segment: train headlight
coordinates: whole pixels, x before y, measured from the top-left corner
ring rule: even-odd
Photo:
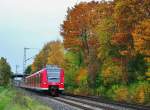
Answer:
[[[44,82],[42,83],[45,85],[48,83]]]

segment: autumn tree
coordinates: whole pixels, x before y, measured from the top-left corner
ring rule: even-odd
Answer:
[[[44,67],[45,66],[47,61],[47,56],[46,58],[47,54],[44,53],[46,53],[43,48],[43,51],[40,51],[39,54],[37,54],[32,65],[32,73],[37,71]]]
[[[138,84],[138,81],[142,82],[145,76],[144,75],[147,70],[147,62],[150,62],[149,55],[149,35],[149,27],[150,7],[149,9],[150,1],[148,0],[114,0],[110,2],[103,1],[101,2],[83,2],[76,5],[68,10],[66,18],[63,23],[61,30],[61,34],[63,38],[64,47],[66,51],[65,58],[65,65],[66,75],[66,79],[67,86],[71,92],[89,94],[85,91],[92,91],[91,94],[99,92],[100,94],[104,94],[119,101],[125,101],[129,100],[130,94],[128,87],[135,89]],[[149,96],[149,92],[145,93],[145,88],[140,88],[141,91],[138,97]],[[142,104],[146,101],[143,97],[142,99]],[[132,100],[134,96],[131,96],[131,100]],[[88,87],[93,88],[88,90]],[[132,91],[134,95],[134,90],[132,90]],[[122,95],[123,92],[126,95]],[[148,85],[150,83],[146,82]]]
[[[113,36],[112,40],[112,44],[117,47],[121,47],[118,50],[118,54],[120,54],[120,57],[117,59],[120,59],[120,63],[121,63],[124,74],[125,77],[126,75],[125,82],[128,82],[128,75],[127,71],[128,71],[127,65],[128,63],[135,55],[136,54],[134,50],[134,43],[132,34],[131,34],[134,29],[139,22],[149,17],[149,10],[148,5],[150,4],[149,0],[124,0],[126,1],[119,0],[115,0],[114,3],[114,16],[115,22],[117,26],[117,31]]]
[[[43,49],[38,53],[40,54],[37,54],[32,65],[32,72],[38,71],[39,70],[46,66],[48,64],[58,65],[58,66],[62,67],[64,62],[63,63],[64,59],[64,55],[63,57],[64,53],[63,48],[61,41],[51,41],[44,45]]]
[[[146,19],[142,21],[135,27],[135,28],[132,33],[133,37],[135,50],[137,54],[141,54],[143,55],[146,62],[147,62],[147,66],[143,67],[142,65],[140,66],[144,68],[142,69],[145,69],[142,73],[146,71],[146,70],[148,71],[144,74],[147,76],[150,76],[150,71],[149,73],[150,68],[149,63],[150,65],[150,30],[149,32],[150,28],[150,19]]]
[[[48,54],[47,64],[51,64],[56,65],[62,67],[64,67],[64,49],[62,43],[59,41],[54,41],[50,42],[49,46],[50,44],[50,49],[49,47],[50,50]]]
[[[137,25],[132,33],[134,41],[134,45],[136,52],[143,54],[148,57],[149,56],[150,58],[150,30],[149,32],[150,28],[150,19],[146,19],[144,20]]]
[[[102,13],[96,9],[99,5],[99,3],[97,2],[93,2],[85,3],[87,2],[83,2],[79,4],[74,6],[73,8],[68,10],[68,14],[62,26],[61,33],[62,37],[63,35],[65,49],[76,52],[80,53],[80,55],[84,55],[82,57],[85,65],[88,66],[88,72],[89,82],[89,86],[93,86],[94,84],[95,79],[96,75],[98,72],[98,66],[99,60],[97,57],[97,48],[99,44],[97,37],[98,36],[95,36],[93,32],[93,28],[97,25],[99,21],[101,16],[99,13]]]
[[[114,7],[115,11],[114,16],[115,17],[118,28],[118,31],[121,32],[131,32],[139,22],[140,21],[141,21],[150,17],[150,11],[149,7],[150,1],[148,0],[114,0]]]
[[[110,13],[109,16],[109,17],[105,15],[101,20],[101,21],[98,26],[97,26],[95,30],[95,34],[97,35],[99,39],[100,45],[98,49],[98,56],[101,60],[101,64],[99,64],[99,69],[101,69],[101,73],[100,77],[101,75],[103,82],[104,85],[111,86],[110,84],[116,84],[121,83],[124,77],[122,71],[121,72],[121,68],[120,64],[117,63],[113,61],[114,57],[116,57],[116,54],[119,54],[116,52],[117,48],[118,47],[114,47],[111,43],[112,35],[115,33],[116,29],[115,31],[116,23],[115,25],[114,20],[112,14],[114,13]],[[114,9],[111,9],[109,6],[110,10],[112,10]]]
[[[112,40],[113,43],[120,46],[123,46],[124,49],[120,50],[120,54],[123,54],[128,56],[132,55],[132,52],[131,52],[134,46],[135,38],[137,41],[137,35],[135,31],[139,31],[139,26],[137,27],[138,24],[143,21],[142,25],[145,24],[147,24],[148,27],[148,19],[147,21],[145,20],[150,18],[150,11],[149,7],[150,1],[148,0],[124,0],[126,1],[119,0],[115,0],[114,3],[114,16],[117,27],[117,31]],[[144,30],[142,31],[148,31],[146,30],[148,29]],[[132,31],[134,31],[133,33],[132,35]],[[134,37],[133,35],[134,33]],[[133,41],[134,39],[134,43]],[[136,47],[136,44],[135,45]]]

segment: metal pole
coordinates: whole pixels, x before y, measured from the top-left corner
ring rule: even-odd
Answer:
[[[26,48],[24,48],[24,52],[23,63],[23,75],[25,71],[25,67],[26,63],[25,65],[26,55]]]
[[[24,50],[23,63],[23,74],[25,74],[26,63],[29,59],[34,58],[34,56],[30,58],[27,59],[26,57],[26,53],[27,51],[25,50],[34,49],[38,49],[36,48],[26,48],[25,46]]]
[[[19,65],[16,65],[16,74],[18,74],[18,69]]]
[[[24,62],[26,58],[26,49],[24,47],[24,51],[23,55],[24,53],[23,60],[23,76],[24,74],[25,70],[24,72],[25,68],[25,62]],[[24,75],[22,80],[24,80],[25,76],[24,78]]]
[[[23,75],[25,73],[26,61],[26,50],[30,48],[24,48],[24,52],[23,65]]]

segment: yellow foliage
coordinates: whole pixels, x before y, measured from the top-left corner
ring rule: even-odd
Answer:
[[[144,53],[146,55],[150,55],[150,30],[149,32],[150,28],[150,24],[149,26],[150,22],[150,19],[145,19],[147,20],[143,20],[139,25],[137,25],[135,29],[132,33],[133,38],[134,42],[135,50],[141,53]]]
[[[136,89],[135,93],[133,97],[133,100],[135,103],[142,104],[146,103],[146,101],[150,101],[150,85],[143,85],[145,84],[141,85],[138,87]]]
[[[147,78],[148,81],[150,81],[150,78]]]
[[[145,75],[150,77],[150,72],[146,72]]]
[[[64,65],[64,49],[61,43],[62,42],[57,41],[55,42],[51,42],[50,46],[50,50],[48,54],[47,63],[48,64],[52,64],[57,65],[63,67]]]
[[[106,68],[104,76],[106,78],[110,77],[112,72],[111,67],[107,67],[109,68]]]
[[[143,104],[144,102],[145,96],[144,89],[145,88],[141,87],[136,91],[134,99],[136,103]]]
[[[71,93],[78,95],[87,96],[91,94],[91,89],[90,89],[87,87],[81,87],[74,89],[75,90]]]
[[[108,65],[107,63],[106,65],[107,61],[104,66],[102,72],[103,77],[104,81],[105,84],[109,84],[118,82],[123,81],[124,81],[123,77],[124,79],[124,74],[123,74],[120,66],[119,65],[115,65],[112,63],[108,62]]]
[[[79,88],[75,89],[73,92],[73,94],[78,95],[79,95],[81,91],[80,90]]]
[[[86,80],[87,76],[87,72],[88,72],[86,68],[80,68],[79,72],[77,73],[76,82],[79,83],[84,80]]]
[[[39,70],[43,68],[48,64],[57,65],[61,67],[65,66],[64,65],[64,49],[62,44],[61,41],[57,40],[58,41],[53,41],[49,42],[46,44],[44,46],[41,51],[37,54],[32,65],[32,72],[38,71]]]
[[[145,60],[150,63],[150,57],[146,57]]]
[[[32,72],[36,71],[36,68],[34,64],[31,65]]]
[[[116,97],[115,95],[115,100],[122,102],[127,101],[129,96],[129,93],[127,88],[123,87],[120,87],[122,88],[117,88],[119,89],[115,90]]]

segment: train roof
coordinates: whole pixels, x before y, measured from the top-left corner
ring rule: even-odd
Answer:
[[[44,68],[40,70],[26,77],[27,78],[28,78],[37,74],[38,74],[46,69],[47,68]]]
[[[25,78],[28,78],[40,73],[41,72],[47,69],[50,70],[60,70],[61,68],[56,65],[46,65],[46,67],[30,75]]]

